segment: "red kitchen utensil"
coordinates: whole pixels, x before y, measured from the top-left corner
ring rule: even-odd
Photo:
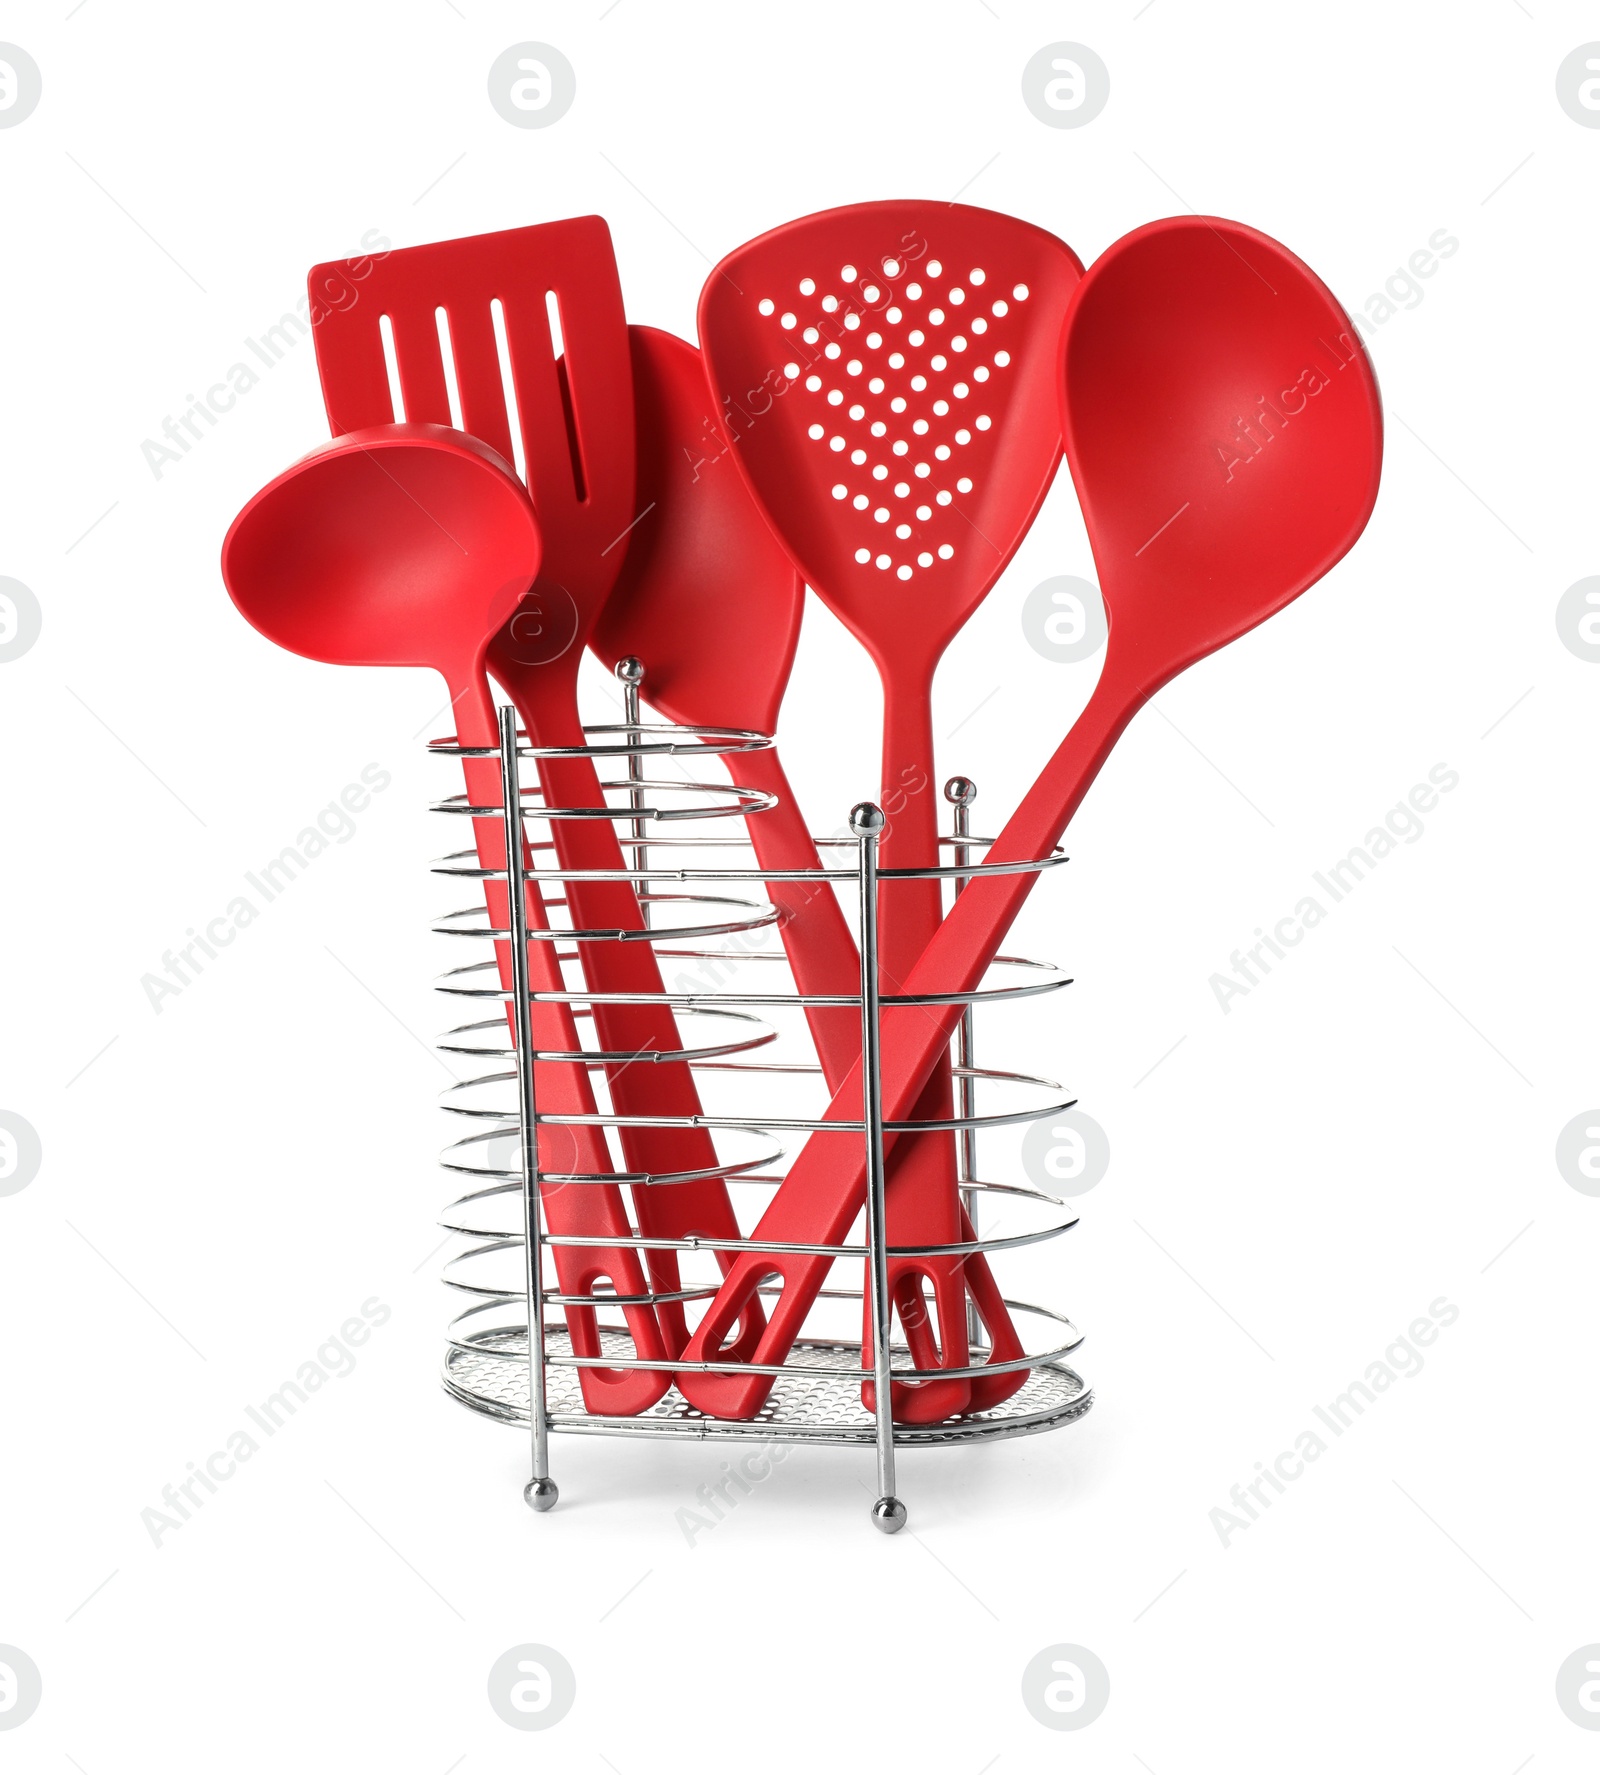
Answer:
[[[1268,618],[1330,570],[1360,536],[1376,499],[1382,456],[1382,411],[1370,363],[1343,309],[1314,274],[1282,245],[1236,222],[1188,216],[1150,224],[1119,240],[1086,274],[1069,309],[1065,348],[1065,441],[1111,621],[1105,661],[1091,700],[989,851],[990,863],[1040,858],[1053,848],[1131,715],[1175,674]],[[1028,891],[1031,875],[974,878],[905,980],[907,994],[971,990],[981,979]],[[858,1142],[813,1135],[756,1230],[759,1238],[828,1241],[849,1225],[864,1198],[864,1164]],[[754,1360],[782,1361],[821,1282],[826,1264],[761,1256],[737,1261],[686,1350],[689,1359],[712,1356],[748,1289],[777,1269],[783,1288]],[[886,1010],[882,1046],[885,1116],[902,1117],[949,1039],[961,1007]],[[719,1416],[749,1418],[771,1390],[769,1376],[683,1375],[681,1385],[696,1407]],[[852,1076],[836,1095],[828,1114],[843,1121],[859,1114],[860,1081]]]
[[[534,508],[506,462],[473,438],[430,425],[407,424],[355,431],[313,452],[258,492],[234,520],[223,546],[223,575],[236,606],[259,631],[289,651],[332,664],[426,666],[439,670],[450,689],[461,744],[497,748],[496,714],[483,668],[487,643],[521,603],[538,568],[541,546]],[[612,1183],[604,1136],[596,1128],[542,1124],[537,1132],[540,1170],[594,1181],[543,1184],[541,1198],[552,1233],[607,1238],[632,1233],[620,1190]],[[646,1297],[645,1271],[631,1247],[554,1247],[562,1293],[590,1295],[605,1280],[621,1297]],[[664,1371],[582,1368],[578,1371],[586,1403],[592,1412],[634,1415],[660,1399],[670,1382]],[[583,1066],[566,1062],[537,1062],[539,1106],[549,1114],[594,1114],[594,1101]],[[568,1007],[541,1003],[532,1007],[539,1051],[577,1052],[580,1046]],[[655,1314],[646,1305],[623,1307],[639,1358],[652,1362],[666,1356]],[[471,806],[494,806],[501,798],[496,763],[490,758],[464,760]],[[499,814],[473,821],[481,867],[504,871],[507,857]],[[563,990],[551,943],[530,944],[530,974],[537,991]],[[592,1308],[566,1308],[575,1354],[602,1353]],[[509,929],[509,896],[504,880],[486,883],[491,927]],[[532,927],[549,928],[531,883],[527,909]],[[510,990],[510,948],[498,943],[502,983]]]
[[[734,455],[759,505],[805,579],[872,654],[884,688],[882,869],[921,869],[939,864],[938,797],[931,717],[932,676],[946,647],[998,579],[1038,510],[1061,459],[1056,366],[1065,307],[1083,268],[1055,236],[1005,215],[948,203],[894,202],[849,206],[792,222],[736,250],[706,280],[700,304],[701,341],[714,393],[725,402]],[[919,1136],[900,1155],[887,1235],[894,1246],[958,1240],[961,1215],[953,1139],[945,1133]],[[969,1362],[961,1259],[893,1258],[889,1281],[908,1344],[923,1327],[926,1283],[937,1311],[939,1366],[961,1368]],[[880,938],[882,990],[894,994],[940,922],[937,880],[885,883]],[[902,1386],[895,1415],[930,1423],[964,1409],[971,1387],[961,1381]],[[948,1067],[937,1067],[916,1112],[940,1120],[953,1114]]]
[[[488,666],[515,703],[530,741],[541,748],[585,745],[576,694],[577,671],[588,634],[623,559],[635,516],[632,393],[626,326],[608,229],[600,217],[588,217],[391,252],[380,264],[364,263],[359,302],[330,311],[315,331],[316,351],[330,423],[335,433],[396,418],[448,423],[456,407],[463,428],[508,455],[519,449],[544,542],[543,564],[529,600],[491,645]],[[711,1136],[704,1128],[622,1126],[619,1137],[628,1169],[646,1178],[689,1174],[686,1182],[641,1184],[634,1192],[641,1232],[652,1238],[738,1238],[738,1228]],[[701,1112],[693,1078],[686,1065],[637,1061],[606,1068],[613,1110],[622,1117],[691,1119]],[[603,1049],[663,1056],[681,1049],[674,1016],[664,1005],[597,1002],[592,1016]],[[581,942],[581,962],[590,992],[622,996],[663,993],[660,971],[647,943]],[[626,881],[566,883],[572,922],[584,930],[632,932],[645,928],[634,889]],[[605,819],[551,821],[561,870],[621,870],[626,867],[615,832]],[[539,759],[546,808],[599,808],[606,802],[590,758]],[[681,1349],[688,1333],[681,1300],[663,1299],[656,1309],[670,1353]],[[659,1294],[681,1289],[677,1254],[651,1251],[647,1265]],[[356,286],[355,264],[314,268],[311,288]],[[765,1321],[753,1301],[734,1347],[748,1354]],[[400,412],[391,394],[384,325],[392,342]]]
[[[638,456],[638,502],[644,514],[630,535],[628,553],[589,644],[607,666],[636,655],[647,667],[641,694],[669,720],[687,726],[728,726],[772,735],[796,652],[805,587],[744,488],[713,420],[703,361],[695,347],[667,332],[630,327]],[[760,865],[777,870],[818,868],[817,852],[775,746],[738,755],[739,781],[776,798],[776,806],[747,820]],[[809,957],[854,944],[832,891],[780,882],[769,885],[767,898],[780,910],[782,938]],[[824,1064],[847,1068],[860,1052],[859,1014],[848,1008],[808,1007],[806,1015]],[[858,964],[842,988],[832,985],[817,991],[859,991]]]
[[[709,419],[706,376],[700,353],[684,340],[652,328],[632,327],[631,332],[641,518],[630,537],[628,554],[589,644],[608,667],[631,654],[646,662],[643,694],[668,719],[680,724],[774,731],[794,657],[803,609],[804,585],[737,475],[718,427]],[[860,991],[860,960],[854,938],[830,887],[774,881],[766,892],[781,914],[780,933],[796,984],[804,996],[849,996]],[[823,864],[775,747],[739,755],[738,778],[775,798],[775,807],[747,817],[750,838],[761,868],[783,871],[822,869]],[[808,1006],[806,1014],[829,1092],[838,1089],[860,1056],[860,1017],[854,1009]],[[1020,1358],[1024,1353],[983,1253],[966,1262],[966,1283],[990,1336],[992,1362]],[[984,1410],[1021,1387],[1027,1371],[1017,1370],[973,1380],[970,1407]],[[927,1338],[911,1342],[918,1366],[937,1366],[938,1348]],[[899,1171],[891,1164],[888,1191],[892,1214]],[[970,1242],[975,1235],[963,1209],[959,1237]]]

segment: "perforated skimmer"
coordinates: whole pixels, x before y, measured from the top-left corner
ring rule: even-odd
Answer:
[[[735,251],[709,277],[699,305],[702,347],[738,468],[800,573],[874,657],[885,691],[882,801],[890,819],[880,853],[885,871],[927,868],[938,864],[938,804],[930,709],[932,677],[945,647],[993,586],[1036,514],[1060,462],[1059,353],[1065,306],[1083,271],[1072,251],[1049,233],[1001,214],[947,203],[900,201],[853,206],[794,221]],[[967,1367],[966,1296],[958,1257],[893,1260],[890,1286],[919,1370]],[[901,1152],[887,1206],[892,1245],[954,1244],[962,1237],[953,1140],[938,1133]],[[888,881],[882,904],[882,991],[893,995],[940,922],[937,881]],[[968,1382],[896,1383],[895,1415],[928,1423],[967,1406]],[[948,1065],[935,1070],[914,1114],[930,1121],[952,1115]],[[683,1376],[683,1387],[718,1392],[717,1377]],[[923,1284],[931,1285],[938,1330],[929,1319]]]

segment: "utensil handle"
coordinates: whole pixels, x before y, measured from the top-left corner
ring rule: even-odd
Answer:
[[[738,1239],[741,1234],[727,1189],[721,1178],[709,1177],[683,1183],[640,1185],[633,1190],[640,1232],[652,1238]],[[607,1075],[614,1111],[628,1117],[683,1118],[702,1114],[697,1087],[687,1064],[647,1059],[608,1065]],[[700,1128],[624,1127],[618,1132],[628,1168],[649,1173],[713,1170],[719,1162],[710,1132]],[[662,994],[664,988],[657,958],[647,941],[596,941],[578,945],[588,989],[597,994]],[[591,1015],[601,1046],[615,1051],[664,1056],[682,1051],[675,1018],[665,1004],[594,1004]],[[566,896],[574,925],[595,929],[641,931],[646,928],[634,886],[625,881],[567,881]],[[609,819],[549,821],[557,855],[563,870],[625,870],[628,865]],[[580,747],[587,743],[576,708],[529,690],[537,676],[520,683],[510,672],[505,687],[519,711],[530,740],[539,747]],[[546,807],[604,808],[606,801],[592,760],[578,757],[538,760]],[[657,1311],[670,1352],[679,1353],[689,1336],[682,1302],[662,1302]],[[649,1252],[647,1265],[660,1293],[681,1288],[676,1251]],[[764,1323],[759,1302],[751,1298],[731,1360],[747,1360]],[[719,1265],[726,1274],[732,1254],[718,1252]]]
[[[882,867],[920,869],[938,865],[941,856],[931,703],[933,661],[902,654],[878,660],[884,696],[881,790],[887,822],[879,847]],[[890,1258],[889,1284],[914,1369],[925,1373],[968,1366],[967,1299],[960,1258]],[[953,1137],[943,1130],[902,1137],[895,1145],[896,1190],[887,1213],[888,1242],[901,1246],[929,1246],[957,1242],[963,1218]],[[883,882],[879,895],[880,991],[893,995],[940,923],[942,908],[940,883],[935,879]],[[895,1416],[905,1421],[936,1422],[967,1409],[971,1394],[970,1382],[920,1380],[893,1383]],[[949,1056],[934,1061],[910,1117],[931,1122],[948,1120],[954,1111]],[[873,1320],[863,1315],[863,1367],[872,1368]],[[863,1386],[863,1404],[875,1409],[874,1383]],[[925,1282],[933,1295],[937,1332],[924,1293]]]
[[[628,1239],[633,1232],[619,1187],[597,1182],[581,1184],[540,1183],[540,1205],[550,1235]],[[557,1278],[564,1295],[588,1294],[607,1279],[617,1294],[638,1296],[649,1292],[644,1268],[632,1247],[620,1244],[602,1247],[553,1246]],[[586,1407],[591,1412],[635,1416],[660,1399],[672,1383],[669,1373],[651,1370],[609,1370],[582,1366],[577,1372]],[[545,1124],[537,1130],[540,1172],[605,1175],[612,1165],[601,1129]],[[595,1102],[583,1067],[565,1063],[535,1062],[535,1099],[547,1114],[594,1114]],[[495,704],[480,673],[451,684],[458,743],[471,747],[499,746]],[[533,1003],[530,1011],[536,1049],[574,1052],[580,1045],[573,1016],[564,1004]],[[462,759],[469,804],[487,807],[501,802],[502,784],[497,763],[488,757]],[[622,1308],[638,1356],[646,1360],[668,1356],[656,1315],[647,1305]],[[504,825],[498,815],[472,820],[480,868],[504,870],[508,864]],[[563,990],[553,944],[536,940],[528,945],[529,979],[534,993]],[[602,1353],[595,1309],[569,1305],[565,1313],[575,1355],[598,1356]],[[503,931],[511,927],[508,883],[503,879],[484,882],[490,925]],[[546,911],[536,883],[529,878],[525,900],[529,929],[549,929]],[[503,991],[515,991],[510,944],[497,940],[494,946]],[[515,1038],[514,1004],[507,1003],[507,1016]],[[532,855],[525,847],[524,862],[531,872]]]
[[[773,882],[766,884],[767,897],[780,914],[779,932],[796,985],[804,996],[854,995],[859,989],[859,951],[834,889],[827,882]],[[773,746],[738,755],[737,772],[741,784],[776,798],[773,808],[747,816],[746,827],[760,868],[775,871],[821,870],[824,866],[777,751]],[[830,1094],[861,1056],[859,1017],[851,1007],[807,1006],[805,1015]]]
[[[781,913],[780,934],[797,988],[805,996],[845,996],[859,990],[860,960],[857,944],[835,893],[827,882],[769,883],[768,897]],[[741,782],[777,798],[774,808],[747,818],[751,841],[761,868],[775,870],[821,870],[823,863],[775,747],[740,755],[738,771]],[[806,1015],[828,1090],[836,1093],[861,1057],[860,1017],[851,1008],[807,1007]],[[985,1254],[977,1252],[964,1261],[965,1281],[990,1338],[990,1360],[1004,1363],[1025,1354]],[[972,1381],[969,1409],[988,1409],[1023,1385],[1027,1371],[1014,1371]],[[898,1181],[911,1143],[900,1140],[890,1148],[888,1160],[888,1219],[894,1224]],[[965,1207],[961,1208],[959,1239],[968,1244],[977,1236]]]
[[[1124,727],[1150,691],[1114,676],[1114,656],[1109,652],[1100,682],[1085,709],[1001,832],[987,859],[990,863],[1034,861],[1051,853]],[[756,1229],[755,1238],[838,1244],[861,1207],[865,1190],[865,1166],[860,1139],[824,1128],[809,1137]],[[1029,874],[979,876],[971,880],[904,983],[907,994],[973,991],[992,961],[1036,878]],[[784,1361],[826,1276],[830,1260],[741,1253],[684,1354],[690,1359],[710,1360],[760,1279],[777,1271],[784,1284],[753,1360],[767,1365]],[[961,1005],[899,1006],[885,1009],[882,1053],[885,1119],[902,1119],[960,1020]],[[712,1415],[740,1420],[755,1416],[771,1391],[772,1377],[685,1373],[679,1376],[680,1388],[696,1407]],[[858,1118],[862,1092],[858,1063],[841,1083],[826,1115],[831,1122]]]

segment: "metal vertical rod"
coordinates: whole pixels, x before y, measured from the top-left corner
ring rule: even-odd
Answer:
[[[956,1096],[958,1117],[971,1120],[976,1114],[976,1086],[971,1073],[974,1066],[974,1010],[970,1004],[964,1008],[956,1031]],[[971,861],[970,828],[970,808],[978,792],[970,779],[957,776],[948,780],[943,793],[953,807],[954,860],[958,869]],[[978,1191],[972,1187],[977,1181],[977,1130],[970,1126],[958,1131],[957,1167],[963,1205],[976,1238],[979,1212]],[[975,1353],[986,1346],[982,1323],[969,1295],[966,1312],[969,1348]],[[970,878],[959,874],[953,878],[954,895],[959,896]]]
[[[637,747],[640,742],[640,704],[639,687],[645,675],[644,663],[635,656],[627,656],[617,662],[614,671],[624,689],[624,718],[630,747]],[[636,750],[630,750],[627,759],[630,807],[641,811],[645,803],[642,785],[644,775],[643,759]],[[629,823],[632,869],[642,872],[646,868],[645,821],[637,810]],[[635,883],[643,925],[648,929],[651,923],[651,909],[648,897],[650,882],[641,880]]]
[[[872,1508],[873,1524],[886,1533],[895,1533],[906,1523],[906,1506],[896,1497],[891,1370],[891,1307],[888,1272],[880,1030],[878,888],[877,849],[886,818],[876,805],[865,801],[853,807],[849,826],[858,843],[858,874],[861,942],[862,1090],[867,1172],[867,1291],[870,1304],[873,1338],[878,1497]]]
[[[546,1347],[542,1279],[542,1232],[540,1207],[527,911],[517,727],[515,709],[505,705],[499,710],[502,795],[511,950],[520,1145],[520,1177],[523,1208],[532,1476],[524,1491],[525,1501],[536,1511],[548,1511],[558,1500],[558,1488],[550,1476],[545,1364]]]

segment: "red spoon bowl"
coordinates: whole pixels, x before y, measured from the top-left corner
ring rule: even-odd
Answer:
[[[1311,270],[1268,235],[1220,218],[1180,217],[1153,222],[1124,236],[1092,267],[1074,298],[1065,336],[1062,420],[1068,458],[1108,604],[1113,635],[1106,663],[1147,695],[1186,667],[1255,626],[1329,571],[1360,534],[1377,498],[1382,458],[1382,404],[1365,350],[1334,296]]]
[[[640,509],[613,589],[594,625],[590,648],[608,667],[629,654],[641,658],[648,671],[642,695],[671,720],[687,725],[723,725],[773,735],[797,648],[804,603],[803,582],[748,492],[712,412],[705,365],[695,345],[659,329],[629,327],[638,447],[636,494]],[[770,753],[740,758],[742,769]]]
[[[443,668],[455,694],[461,673],[480,669],[487,640],[515,611],[538,571],[542,541],[531,501],[509,465],[494,450],[465,434],[429,424],[401,424],[355,430],[316,448],[255,495],[236,517],[223,544],[223,572],[231,597],[245,619],[280,647],[324,663]]]

